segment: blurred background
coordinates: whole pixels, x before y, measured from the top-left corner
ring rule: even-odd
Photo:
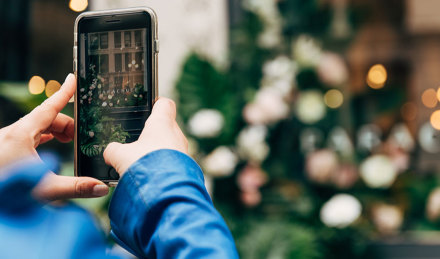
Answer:
[[[148,5],[158,13],[160,42],[159,69],[160,95],[173,98],[178,104],[179,124],[188,136],[191,154],[204,169],[207,187],[216,206],[230,227],[242,258],[386,258],[438,258],[440,254],[440,117],[440,15],[440,1],[434,0],[160,0],[139,1],[131,0],[0,0],[0,128],[14,122],[56,91],[72,68],[73,22],[81,11]],[[73,146],[52,142],[40,146],[39,150],[57,153],[62,164],[61,174],[73,175]],[[94,212],[108,231],[107,198],[74,201]],[[74,105],[70,103],[63,112],[72,115]]]

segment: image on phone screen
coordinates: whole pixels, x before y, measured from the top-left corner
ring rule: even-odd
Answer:
[[[147,28],[83,33],[79,34],[79,66],[78,70],[79,82],[77,90],[77,110],[78,114],[77,149],[78,168],[82,176],[89,176],[101,179],[118,180],[118,175],[114,169],[106,165],[103,158],[103,151],[110,142],[129,143],[137,140],[150,113],[151,109],[150,94],[148,85],[147,60]]]

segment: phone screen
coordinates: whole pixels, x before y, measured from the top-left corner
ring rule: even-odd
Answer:
[[[103,152],[108,144],[112,142],[127,143],[136,141],[140,135],[146,120],[150,114],[152,106],[151,77],[149,57],[149,30],[145,27],[137,28],[110,30],[103,30],[80,32],[78,36],[78,70],[77,103],[77,170],[79,176],[88,176],[103,180],[117,180],[119,176],[114,169],[106,165],[103,158]]]

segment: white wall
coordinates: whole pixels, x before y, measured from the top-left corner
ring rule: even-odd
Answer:
[[[173,88],[180,73],[182,62],[191,50],[195,50],[205,55],[219,65],[225,65],[227,55],[228,37],[227,0],[91,0],[90,3],[90,10],[97,10],[130,7],[145,5],[150,7],[155,10],[158,16],[159,26],[160,54],[159,52],[159,94],[162,96],[173,97]]]

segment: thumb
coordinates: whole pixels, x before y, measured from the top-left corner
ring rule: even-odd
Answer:
[[[56,200],[60,199],[79,198],[90,198],[103,196],[108,193],[108,186],[96,179],[88,177],[78,177],[60,176],[53,173],[48,173],[42,180],[33,190],[33,195],[38,199],[48,201]]]
[[[104,151],[103,156],[106,164],[113,167],[117,172],[121,172],[119,170],[119,164],[118,162],[121,157],[121,155],[119,155],[119,153],[123,144],[115,142],[111,142],[113,143],[108,144],[105,150]]]

